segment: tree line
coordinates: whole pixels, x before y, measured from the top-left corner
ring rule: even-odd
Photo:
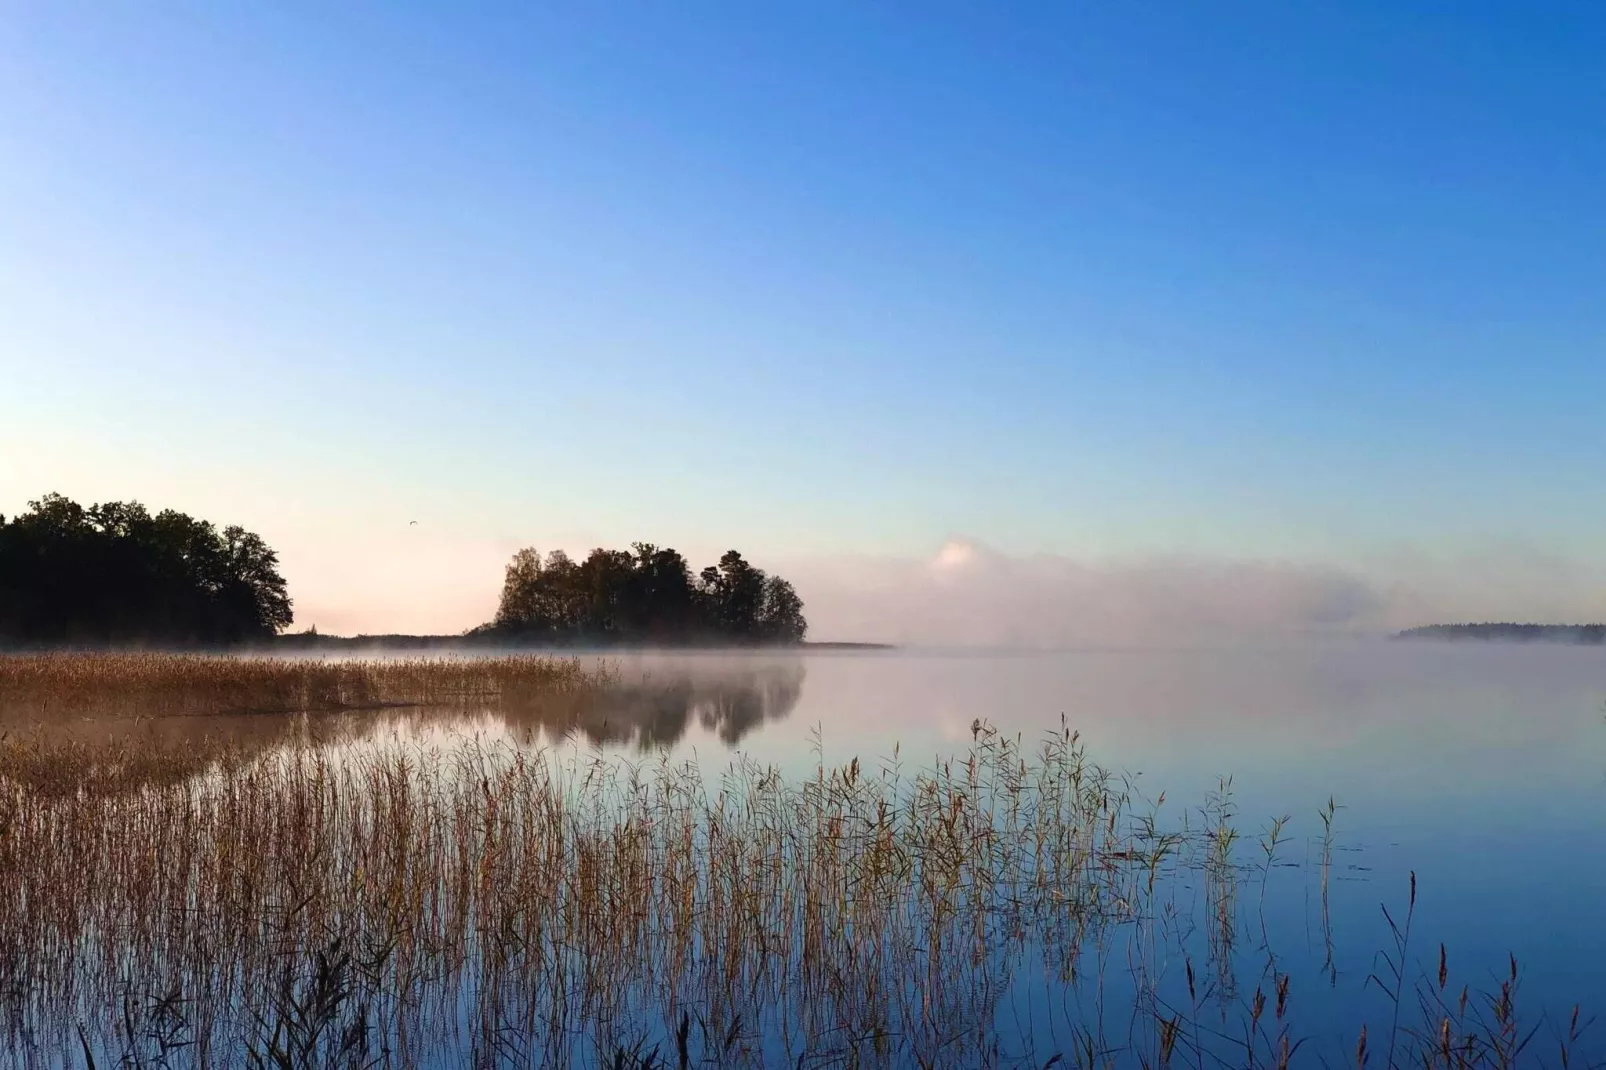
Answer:
[[[1571,643],[1585,645],[1606,645],[1606,624],[1567,625],[1500,622],[1427,625],[1404,630],[1396,634],[1395,639],[1421,639]]]
[[[789,581],[749,564],[736,549],[726,552],[717,563],[694,574],[687,560],[675,550],[638,541],[629,551],[596,548],[581,562],[559,550],[544,555],[532,547],[517,552],[507,567],[497,617],[476,634],[537,642],[678,643],[783,644],[801,642],[807,630],[802,601]]]
[[[0,645],[18,647],[149,645],[223,646],[271,640],[293,622],[292,602],[275,553],[261,537],[238,526],[221,527],[168,508],[154,514],[136,501],[84,505],[50,493],[10,520],[0,514]],[[579,562],[560,551],[521,550],[508,565],[496,618],[459,639],[466,642],[674,644],[678,643],[783,644],[801,642],[807,630],[802,601],[788,581],[751,565],[734,549],[696,574],[678,551],[637,542],[630,551],[596,549]],[[317,645],[311,633],[280,638],[287,644]]]
[[[98,646],[137,643],[175,645],[226,644],[270,638],[292,622],[292,603],[278,569],[278,556],[259,536],[236,525],[223,528],[170,509],[153,514],[138,502],[110,502],[86,507],[58,494],[49,494],[9,521],[0,514],[0,643],[15,646]]]

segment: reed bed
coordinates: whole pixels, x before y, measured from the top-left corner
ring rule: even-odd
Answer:
[[[45,721],[63,719],[348,711],[410,706],[526,704],[536,697],[593,688],[606,675],[573,659],[520,656],[474,658],[324,659],[145,653],[117,654],[53,654],[0,656],[0,714]]]
[[[82,754],[0,751],[0,1035],[18,1066],[60,1066],[69,1051],[86,1066],[859,1067],[1320,1065],[1294,1030],[1299,993],[1274,966],[1241,980],[1233,946],[1261,871],[1234,860],[1227,793],[1206,803],[1204,820],[1166,829],[1064,729],[1030,748],[977,724],[967,758],[907,772],[896,754],[870,768],[855,761],[796,780],[740,759],[716,775],[686,763],[577,758],[468,741],[443,749],[412,745],[346,750],[309,744],[219,759],[202,776],[145,780],[136,761],[123,764],[120,791],[34,791],[39,762],[57,762],[57,784],[73,783]],[[1515,1011],[1516,973],[1495,993],[1459,996],[1446,968],[1418,979],[1409,965],[1415,878],[1385,977],[1396,1013],[1335,1060],[1361,1066],[1483,1067],[1542,1063]],[[1586,1066],[1588,1036],[1575,1015],[1550,1056],[1559,1065]],[[1190,940],[1194,911],[1177,889],[1198,876],[1209,941]],[[1267,876],[1279,843],[1274,830],[1264,851]]]

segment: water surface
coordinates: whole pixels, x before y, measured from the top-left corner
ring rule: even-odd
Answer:
[[[894,759],[907,769],[930,768],[968,750],[979,722],[1032,747],[1067,723],[1132,796],[1132,811],[1171,829],[1202,830],[1228,810],[1242,837],[1233,853],[1242,878],[1234,958],[1244,992],[1284,974],[1299,999],[1299,1028],[1324,1052],[1348,1050],[1361,1022],[1376,1030],[1389,1011],[1375,982],[1395,946],[1383,908],[1404,920],[1414,872],[1418,894],[1406,960],[1412,983],[1436,973],[1441,942],[1460,980],[1497,992],[1516,956],[1524,1011],[1544,1050],[1574,1004],[1606,1006],[1606,651],[1588,648],[1414,643],[1347,643],[1258,649],[1034,652],[888,651],[586,655],[609,664],[619,683],[607,703],[559,716],[540,709],[505,714],[389,711],[323,721],[258,716],[156,718],[137,729],[170,743],[193,735],[227,733],[264,749],[339,725],[338,746],[347,754],[399,740],[446,746],[464,736],[574,754],[600,752],[636,761],[691,758],[713,779],[740,754],[798,779],[857,758],[869,769]],[[1337,804],[1325,913],[1322,904],[1320,809]],[[1177,902],[1198,901],[1200,873],[1176,870]],[[1051,1018],[1036,988],[1014,1012],[1023,1022]],[[1289,820],[1268,855],[1261,838],[1283,816]],[[1172,953],[1188,953],[1185,934]]]

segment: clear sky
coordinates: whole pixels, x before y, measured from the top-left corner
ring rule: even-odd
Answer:
[[[957,535],[1007,555],[1088,561],[1162,554],[1368,569],[1382,555],[1474,555],[1507,546],[1531,561],[1588,562],[1606,532],[1606,5],[1595,3],[976,3],[120,4],[0,3],[0,512],[53,489],[87,500],[131,497],[254,528],[282,551],[301,619],[357,627],[461,627],[485,609],[510,548],[665,542],[700,558],[734,544],[760,563],[850,556],[926,559]]]

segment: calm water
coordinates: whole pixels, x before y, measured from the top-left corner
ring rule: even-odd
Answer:
[[[1539,646],[1358,643],[1224,651],[1091,651],[1040,653],[900,651],[606,656],[622,683],[619,699],[578,725],[552,725],[539,718],[379,716],[360,725],[358,747],[399,737],[447,742],[462,733],[636,756],[693,757],[714,776],[739,752],[798,776],[857,757],[867,764],[894,755],[910,770],[966,752],[977,719],[1031,743],[1067,723],[1081,733],[1093,760],[1118,773],[1165,827],[1202,826],[1201,805],[1229,776],[1247,888],[1238,965],[1247,992],[1272,970],[1291,975],[1302,1030],[1322,1051],[1352,1051],[1358,1023],[1386,1024],[1383,995],[1366,981],[1392,944],[1382,905],[1403,918],[1412,870],[1419,889],[1409,960],[1411,977],[1435,975],[1442,941],[1458,983],[1497,990],[1513,954],[1520,964],[1523,1017],[1533,1026],[1542,1006],[1558,1024],[1576,1003],[1606,1009],[1606,650]],[[142,729],[168,737],[223,730],[269,745],[285,726],[259,718],[156,720]],[[1320,920],[1319,811],[1332,798],[1338,807],[1328,930]],[[1269,868],[1257,841],[1273,818],[1290,818]],[[1596,1030],[1585,1050],[1606,1058],[1606,1037]],[[1535,1042],[1553,1062],[1550,1024]],[[1029,1021],[1047,1008],[1016,1008]]]
[[[670,747],[711,765],[732,747],[791,772],[813,769],[818,745],[828,763],[888,756],[897,746],[906,763],[922,764],[965,750],[978,717],[1029,741],[1058,727],[1061,715],[1084,736],[1094,760],[1128,776],[1174,825],[1188,815],[1196,826],[1204,797],[1229,775],[1247,866],[1261,858],[1256,840],[1274,818],[1289,816],[1284,842],[1268,884],[1268,944],[1305,992],[1302,1024],[1336,1033],[1379,1015],[1377,990],[1363,983],[1391,941],[1381,905],[1402,916],[1413,869],[1419,890],[1411,961],[1434,974],[1441,941],[1459,978],[1497,989],[1513,953],[1521,966],[1523,1004],[1564,1015],[1577,1001],[1606,1012],[1606,651],[1596,648],[1379,642],[1240,650],[1007,653],[898,651],[812,654],[798,659],[696,655],[612,658],[626,678],[791,679],[745,719],[689,717]],[[1337,804],[1338,854],[1329,895],[1337,979],[1324,975],[1316,857],[1322,826],[1317,812],[1332,798]],[[1593,1049],[1606,1052],[1606,1038],[1596,1033]]]

